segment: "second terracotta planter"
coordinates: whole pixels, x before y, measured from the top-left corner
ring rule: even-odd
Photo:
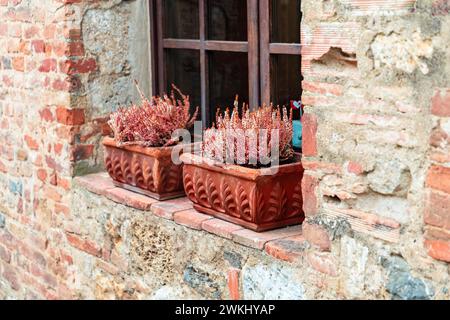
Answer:
[[[102,141],[105,148],[105,160],[106,168],[113,181],[116,186],[132,191],[146,195],[158,200],[165,200],[185,196],[182,177],[182,165],[174,165],[171,158],[173,147],[163,148],[146,148],[138,146],[118,146],[113,138],[107,137]]]
[[[262,169],[254,169],[233,165],[225,165],[209,161],[199,156],[191,154],[183,154],[181,158],[184,163],[184,183],[186,194],[194,204],[195,210],[245,227],[252,230],[259,232],[302,223],[304,219],[301,182],[304,171],[300,159],[300,155],[297,155],[295,163],[277,166],[277,172],[272,175],[264,175]]]

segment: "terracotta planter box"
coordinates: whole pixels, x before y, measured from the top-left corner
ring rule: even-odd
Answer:
[[[304,219],[301,184],[302,177],[304,171],[300,159],[300,155],[297,155],[295,163],[278,166],[278,172],[274,175],[263,175],[261,169],[254,169],[233,165],[226,165],[212,162],[194,154],[183,154],[181,158],[184,163],[183,175],[185,190],[188,197],[194,204],[195,210],[245,227],[259,232],[302,223]]]
[[[105,148],[105,160],[106,168],[113,181],[116,186],[132,191],[149,196],[158,200],[165,200],[185,196],[182,175],[182,165],[174,165],[171,159],[173,147],[161,148],[149,148],[137,146],[128,146],[118,147],[113,138],[107,137],[102,141]]]

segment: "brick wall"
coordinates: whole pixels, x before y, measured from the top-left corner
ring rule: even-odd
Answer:
[[[450,161],[450,149],[449,145],[450,139],[450,88],[437,88],[433,97],[431,109],[433,117],[433,130],[430,137],[431,153],[431,166],[428,171],[426,183],[427,188],[426,195],[424,216],[425,228],[425,245],[428,251],[429,255],[436,259],[443,261],[450,262],[450,216],[449,212],[450,204],[450,169],[447,165]]]
[[[71,21],[74,14],[58,1],[46,1],[44,6],[41,1],[15,1],[1,0],[0,5],[0,79],[1,148],[0,155],[0,242],[1,288],[10,287],[20,296],[28,298],[43,297],[47,298],[71,296],[64,285],[67,269],[67,254],[60,246],[63,236],[59,228],[64,217],[70,214],[69,204],[74,155],[90,150],[75,143],[75,133],[85,122],[85,109],[72,103],[71,92],[78,89],[77,74],[96,68],[95,62],[83,59],[84,54],[79,27]]]
[[[134,19],[145,13],[145,1],[19,0],[0,0],[0,294],[0,298],[11,290],[12,296],[30,298],[69,298],[73,296],[66,285],[73,262],[64,245],[67,241],[63,222],[70,217],[72,176],[96,169],[103,163],[99,142],[106,129],[105,123],[109,112],[137,95],[130,88],[131,78],[139,79],[146,90],[149,86],[147,34],[143,32],[137,33],[136,29],[141,27],[147,30],[144,19]],[[107,53],[117,51],[118,57],[108,61]]]

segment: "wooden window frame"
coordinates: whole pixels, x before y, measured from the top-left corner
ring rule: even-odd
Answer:
[[[150,0],[150,4],[152,55],[152,91],[161,93],[166,90],[164,53],[165,49],[184,49],[200,51],[201,101],[201,109],[202,121],[204,125],[210,125],[211,111],[208,105],[209,82],[208,61],[207,51],[215,51],[248,53],[249,107],[254,109],[262,104],[269,104],[271,99],[271,77],[270,73],[271,67],[270,63],[272,54],[289,55],[301,55],[301,43],[270,43],[270,36],[271,31],[270,24],[270,0],[247,0],[247,13],[248,41],[230,41],[206,40],[206,20],[207,0],[199,0],[199,39],[184,39],[164,38],[164,13],[163,0]]]

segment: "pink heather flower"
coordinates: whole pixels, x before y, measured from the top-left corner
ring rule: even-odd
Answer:
[[[226,162],[226,154],[235,156],[235,163],[244,165],[255,164],[260,165],[262,157],[271,158],[271,152],[272,130],[277,130],[279,137],[279,150],[280,160],[289,160],[295,155],[291,144],[293,132],[292,117],[292,111],[289,116],[286,108],[273,108],[273,106],[263,106],[254,111],[250,111],[244,103],[241,114],[239,114],[237,101],[235,104],[232,112],[228,109],[221,115],[218,110],[216,117],[216,123],[212,128],[205,130],[202,148],[205,157],[221,162]],[[244,147],[244,152],[240,152],[239,147]]]
[[[170,96],[164,95],[161,97],[153,96],[151,100],[147,99],[140,89],[136,80],[136,86],[140,94],[142,100],[140,105],[134,104],[128,107],[122,107],[117,111],[111,114],[110,119],[108,123],[114,134],[114,138],[118,145],[139,145],[149,147],[158,147],[175,145],[178,141],[171,140],[173,132],[179,129],[189,129],[195,121],[198,115],[198,107],[192,118],[190,112],[190,105],[189,96],[183,95],[179,89],[173,85],[173,90]],[[176,100],[174,90],[178,93],[182,100]]]

